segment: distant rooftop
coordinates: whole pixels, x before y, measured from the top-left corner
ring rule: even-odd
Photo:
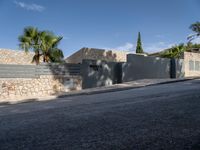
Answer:
[[[67,63],[82,63],[83,58],[84,59],[101,60],[116,62],[126,62],[126,55],[131,52],[115,50],[110,50],[94,48],[89,48],[83,47],[85,48],[82,48],[65,59]]]

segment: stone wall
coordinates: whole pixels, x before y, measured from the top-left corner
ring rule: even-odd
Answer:
[[[11,99],[32,96],[30,97],[39,96],[45,96],[50,95],[57,94],[61,92],[65,92],[75,90],[81,90],[82,88],[82,80],[80,76],[73,76],[69,77],[59,76],[46,75],[42,75],[38,78],[0,78],[0,100]]]
[[[185,67],[184,65],[185,69],[184,69],[185,71],[185,77],[189,77],[200,76],[200,53],[186,52],[184,52],[184,59]]]
[[[81,49],[67,58],[66,61],[68,63],[82,63],[82,60],[85,59],[96,60],[100,60],[112,62],[126,62],[126,56],[128,53],[129,52],[121,51],[107,50],[103,49],[89,48],[83,48]]]
[[[31,63],[34,55],[34,53],[32,52],[25,53],[24,51],[15,50],[1,49],[0,50],[0,64],[33,64]]]

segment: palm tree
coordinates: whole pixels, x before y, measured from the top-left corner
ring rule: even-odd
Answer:
[[[182,53],[187,50],[186,49],[186,48],[184,44],[180,44],[176,46],[173,46],[173,47],[166,50],[162,53],[160,55],[161,57],[168,58],[181,58]]]
[[[30,51],[30,50],[35,52],[35,54],[33,58],[33,62],[36,62],[36,64],[39,64],[40,60],[40,57],[43,56],[43,62],[61,62],[64,56],[62,50],[58,48],[58,45],[62,39],[63,38],[59,36],[55,36],[52,32],[46,31],[38,31],[38,29],[33,27],[26,27],[24,30],[24,31],[23,35],[19,36],[20,46],[23,49],[27,52]]]
[[[58,45],[62,39],[63,38],[59,36],[55,36],[52,32],[47,31],[43,31],[42,33],[41,31],[41,48],[43,55],[43,62],[61,62],[64,56],[62,50],[58,48]]]
[[[189,36],[188,38],[189,42],[196,38],[197,37],[199,37],[200,35],[200,22],[195,22],[197,23],[193,23],[190,27],[190,29],[194,32],[196,33],[194,34]]]
[[[19,36],[19,38],[18,38],[20,43],[19,46],[27,52],[30,51],[30,50],[35,52],[35,54],[33,58],[32,62],[36,62],[36,64],[39,64],[40,56],[41,56],[40,51],[40,38],[38,29],[33,27],[26,27],[25,29],[24,27],[23,35]]]

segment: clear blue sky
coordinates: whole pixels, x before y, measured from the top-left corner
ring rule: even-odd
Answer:
[[[18,49],[18,37],[22,32],[24,27],[29,26],[35,26],[42,30],[45,29],[53,31],[55,34],[63,36],[64,38],[60,45],[66,56],[83,47],[87,47],[134,50],[136,43],[138,31],[141,32],[144,50],[148,52],[154,52],[182,42],[186,42],[187,36],[192,33],[189,28],[190,24],[200,20],[200,0],[0,0],[0,48]],[[200,40],[196,40],[197,43]]]

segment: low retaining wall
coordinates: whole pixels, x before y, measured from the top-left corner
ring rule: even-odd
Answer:
[[[75,90],[81,90],[82,88],[82,78],[80,74],[80,65],[68,64],[46,64],[35,66],[37,65],[28,65],[0,64],[0,100],[5,99],[13,98],[17,98],[31,96],[44,96],[48,95],[57,94],[61,92],[65,92]]]
[[[80,76],[72,76],[68,77],[60,76],[46,75],[42,75],[38,78],[0,78],[0,99],[17,98],[29,96],[41,96],[57,94],[61,92],[65,92],[73,90],[81,90],[82,88],[82,80]]]

